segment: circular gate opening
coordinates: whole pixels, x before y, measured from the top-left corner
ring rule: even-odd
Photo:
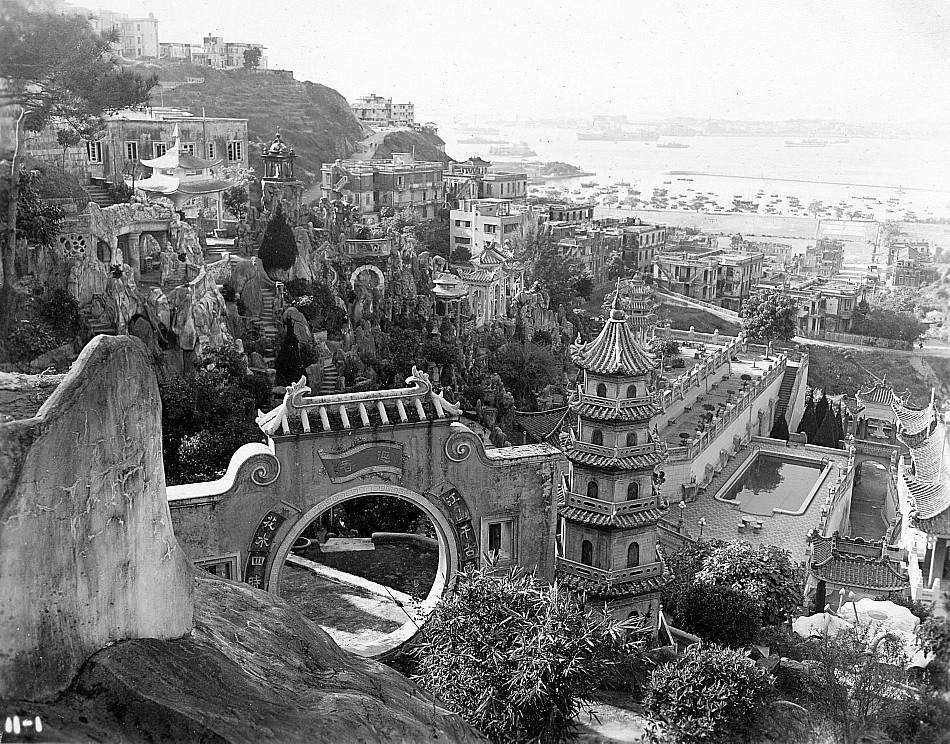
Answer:
[[[334,495],[307,513],[285,539],[276,561],[269,586],[324,630],[343,648],[361,656],[374,657],[387,654],[411,638],[443,595],[457,566],[457,549],[451,527],[442,514],[417,494],[399,488],[400,493],[365,493],[365,488]],[[301,537],[310,541],[310,545],[301,549]]]

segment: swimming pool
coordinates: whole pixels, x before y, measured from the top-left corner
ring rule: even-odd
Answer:
[[[736,504],[739,510],[750,515],[769,516],[776,510],[787,513],[800,514],[807,508],[810,498],[826,464],[821,461],[801,458],[790,458],[760,452],[753,457],[749,465],[742,469],[716,498]]]

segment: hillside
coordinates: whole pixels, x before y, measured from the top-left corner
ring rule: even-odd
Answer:
[[[449,162],[453,159],[438,148],[446,143],[436,135],[427,133],[408,130],[400,130],[393,132],[386,133],[381,142],[376,148],[373,157],[387,159],[395,152],[400,153],[415,153],[415,157],[419,160]]]
[[[174,65],[148,69],[158,73],[160,81],[174,85],[188,77],[204,77],[204,83],[181,84],[171,90],[166,86],[152,97],[156,105],[161,97],[162,105],[186,109],[197,115],[228,117],[247,118],[252,167],[259,166],[260,145],[271,142],[278,125],[286,142],[295,149],[297,156],[297,176],[307,183],[317,180],[322,163],[351,155],[365,134],[364,129],[352,113],[346,99],[335,90],[316,83],[299,81],[272,73],[249,73],[242,70],[222,71],[188,65]]]

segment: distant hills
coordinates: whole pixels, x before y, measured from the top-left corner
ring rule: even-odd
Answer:
[[[285,142],[294,149],[297,156],[296,176],[307,185],[318,184],[321,163],[349,157],[359,150],[360,142],[371,133],[354,116],[346,99],[334,89],[317,83],[295,80],[289,71],[271,71],[219,70],[187,64],[136,65],[144,72],[156,72],[162,87],[153,93],[152,104],[185,109],[198,116],[247,118],[251,165],[260,173],[260,149],[271,142],[278,127]],[[398,131],[385,136],[376,147],[375,157],[389,157],[390,152],[412,152],[413,146],[419,159],[447,159],[437,148],[441,139],[420,132]]]

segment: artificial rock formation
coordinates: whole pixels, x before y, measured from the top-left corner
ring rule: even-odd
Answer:
[[[83,351],[71,371],[34,417],[0,424],[0,642],[0,698],[42,699],[67,688],[81,664],[107,644],[130,638],[177,638],[191,631],[193,617],[192,568],[175,540],[164,493],[159,392],[144,345],[132,338],[98,336]]]

